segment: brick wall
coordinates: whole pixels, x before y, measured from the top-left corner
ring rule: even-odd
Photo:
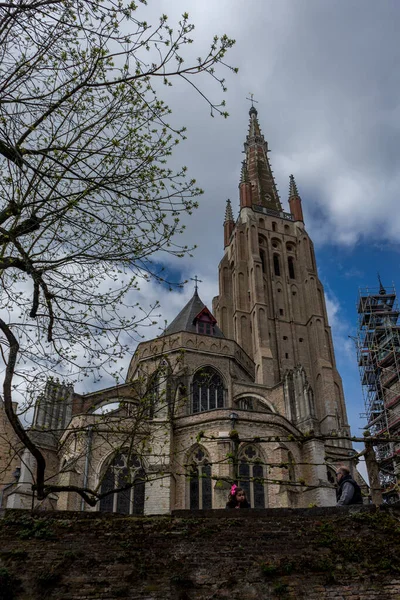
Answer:
[[[283,509],[256,511],[177,511],[171,516],[132,518],[86,513],[42,513],[34,516],[24,511],[7,511],[0,520],[0,599],[5,600],[37,600],[50,597],[56,600],[113,600],[117,598],[179,600],[247,600],[282,599],[326,600],[395,600],[400,598],[400,508],[377,509],[370,506],[338,509]]]

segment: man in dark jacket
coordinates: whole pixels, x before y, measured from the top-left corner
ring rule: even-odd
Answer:
[[[350,505],[355,504],[363,504],[363,501],[360,487],[351,476],[348,468],[343,466],[338,468],[336,474],[338,487],[336,491],[337,501],[336,506]]]

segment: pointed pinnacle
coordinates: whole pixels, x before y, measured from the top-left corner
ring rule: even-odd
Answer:
[[[225,218],[224,223],[229,222],[234,222],[233,214],[232,209],[231,203],[230,199],[228,199],[226,205]]]
[[[249,137],[260,136],[262,135],[261,132],[260,126],[258,122],[258,117],[257,119],[258,114],[257,111],[254,106],[250,108],[249,114],[250,118],[249,129]]]
[[[380,295],[386,295],[386,291],[382,284],[379,272],[377,273],[380,290],[379,291]]]
[[[293,175],[291,173],[290,178],[289,193],[289,197],[295,196],[299,196],[299,195],[296,183]]]
[[[249,177],[247,168],[247,164],[246,160],[244,160],[242,161],[241,174],[240,183],[245,183],[249,182]]]

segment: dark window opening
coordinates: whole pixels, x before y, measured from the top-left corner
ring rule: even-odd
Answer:
[[[262,250],[260,250],[260,257],[262,265],[262,270],[264,274],[266,271],[266,263],[265,252]]]
[[[289,358],[289,354],[287,353],[285,353],[285,358],[288,359]]]
[[[147,407],[148,417],[151,419],[154,419],[155,409],[159,401],[159,390],[160,380],[159,373],[155,373],[151,378],[146,396],[147,397],[143,400],[147,402]]]
[[[284,313],[283,309],[279,309],[279,312],[282,317]]]
[[[193,378],[192,393],[192,412],[195,413],[211,410],[218,408],[223,408],[224,404],[224,392],[222,380],[218,373],[212,368],[204,368],[197,372]]]
[[[242,410],[254,411],[254,407],[253,398],[249,397],[245,397],[247,398],[241,398],[238,402],[238,408]]]
[[[283,340],[287,340],[289,338],[287,336],[283,336]]]
[[[103,493],[118,490],[101,499],[99,505],[100,512],[114,512],[129,515],[140,515],[144,513],[145,491],[145,474],[138,458],[133,455],[129,456],[128,452],[118,454],[110,464],[103,478],[100,491]],[[129,489],[120,489],[126,487]]]
[[[296,296],[296,291],[293,291],[292,294],[294,296]]]
[[[199,447],[194,453],[191,462],[188,475],[189,479],[189,495],[190,509],[193,510],[203,509],[204,510],[212,508],[211,464],[208,461],[203,450]]]
[[[265,508],[264,470],[263,464],[260,464],[260,459],[256,447],[252,446],[247,446],[239,462],[239,486],[245,490],[247,498],[253,508]]]
[[[299,342],[303,342],[303,338],[299,338]]]
[[[212,335],[214,334],[214,328],[211,323],[202,321],[198,321],[197,324],[197,333],[201,334]]]
[[[275,254],[273,256],[274,272],[276,276],[280,276],[280,267],[279,256]]]
[[[293,257],[288,257],[288,262],[289,276],[291,279],[295,279],[294,262],[294,261]]]
[[[274,222],[272,222],[272,230],[275,231],[276,231],[276,223]]]

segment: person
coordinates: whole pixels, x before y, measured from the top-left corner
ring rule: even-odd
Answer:
[[[351,477],[349,469],[346,467],[342,466],[337,469],[336,475],[337,481],[337,491],[336,489],[337,502],[336,506],[359,504],[363,504],[363,501],[360,487],[352,477]]]
[[[230,492],[226,506],[227,509],[235,508],[236,509],[246,508],[250,508],[250,504],[247,500],[245,491],[243,488],[239,487],[234,483],[231,488]]]

